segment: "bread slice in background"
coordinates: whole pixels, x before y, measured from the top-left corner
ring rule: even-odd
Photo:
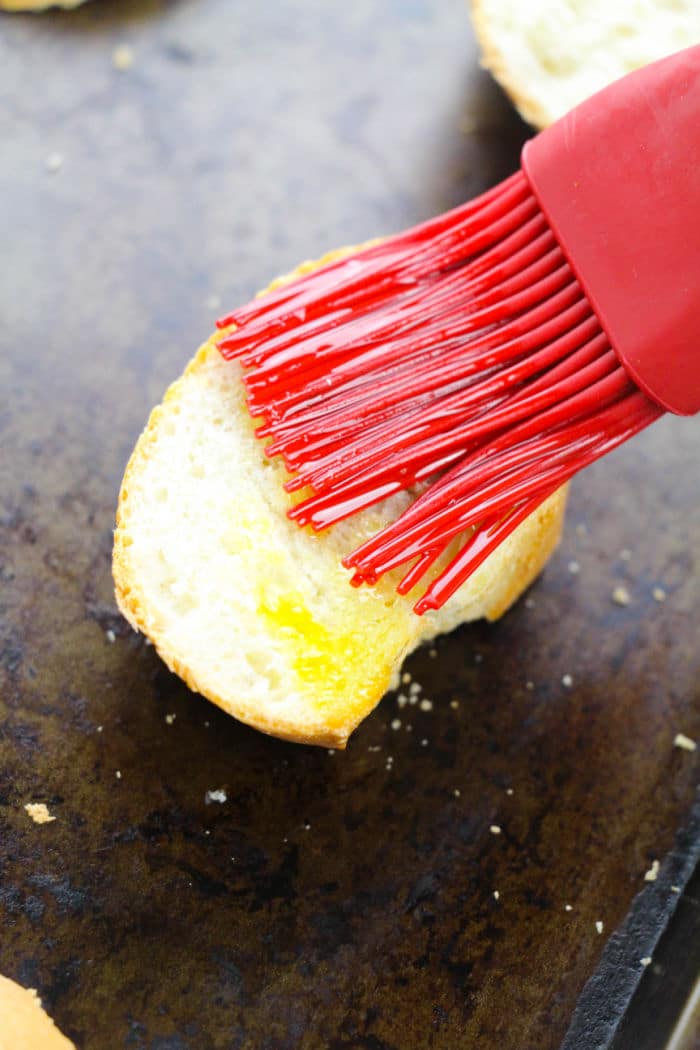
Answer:
[[[113,563],[117,602],[130,623],[149,637],[167,665],[190,686],[239,719],[263,731],[289,740],[343,748],[351,732],[390,688],[406,655],[419,644],[468,620],[499,617],[537,575],[558,541],[566,499],[563,489],[542,505],[438,612],[418,617],[412,611],[416,596],[401,597],[395,593],[396,576],[383,578],[376,587],[352,588],[340,558],[394,517],[412,500],[410,494],[399,495],[318,535],[300,528],[286,517],[290,497],[282,490],[286,474],[282,462],[266,457],[246,408],[238,363],[225,362],[210,338],[151,415],[128,464],[119,497]]]
[[[538,128],[547,126],[593,93],[632,70],[673,52],[700,42],[700,3],[696,0],[471,0],[473,22],[483,53],[483,62],[510,96],[523,118]]]
[[[26,989],[8,978],[0,975],[0,1050],[75,1050],[74,1044],[63,1035],[42,1008],[41,1001],[34,989]]]

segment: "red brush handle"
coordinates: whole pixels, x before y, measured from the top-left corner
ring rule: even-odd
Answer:
[[[525,145],[521,163],[533,191],[621,361],[641,389],[665,409],[684,416],[700,412],[700,44],[645,67],[602,90]]]

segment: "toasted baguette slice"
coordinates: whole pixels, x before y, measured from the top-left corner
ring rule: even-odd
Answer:
[[[167,665],[196,690],[239,719],[267,733],[295,741],[342,748],[353,729],[372,710],[394,681],[406,654],[422,642],[467,620],[499,617],[540,571],[559,538],[565,500],[563,489],[532,515],[439,612],[419,618],[411,611],[415,598],[396,595],[396,578],[385,578],[374,588],[352,588],[340,558],[398,514],[413,498],[404,493],[317,536],[289,521],[284,465],[266,457],[248,414],[238,364],[224,362],[211,338],[201,349],[152,414],[128,464],[119,497],[113,564],[117,603],[130,623],[149,637]]]
[[[0,975],[0,1050],[75,1050],[74,1044],[61,1033],[52,1020],[42,1009],[41,1002],[34,989],[27,989]]]
[[[510,96],[524,119],[539,128],[545,127],[587,97],[633,69],[700,41],[700,4],[695,0],[565,0],[471,0],[473,23],[482,48],[484,63]]]

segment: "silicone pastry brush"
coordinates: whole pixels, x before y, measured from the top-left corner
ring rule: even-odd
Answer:
[[[398,491],[414,487],[420,494],[403,514],[343,559],[355,584],[374,583],[384,573],[404,566],[399,592],[408,593],[432,567],[432,579],[414,611],[439,608],[496,547],[563,482],[667,412],[690,415],[700,411],[700,45],[633,72],[586,101],[524,146],[520,171],[470,203],[287,284],[220,320],[222,355],[242,360],[249,407],[269,455],[281,455],[291,476],[285,488],[303,496],[288,513],[297,522],[320,530]]]

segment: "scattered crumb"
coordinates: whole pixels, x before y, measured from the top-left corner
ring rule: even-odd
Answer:
[[[381,750],[381,746],[379,745],[371,745],[369,746],[368,747],[368,752],[380,752]]]
[[[620,552],[620,559],[627,562],[631,560],[632,554],[631,550],[627,548],[623,548]]]
[[[624,607],[628,606],[631,600],[629,592],[626,587],[622,585],[617,585],[612,592],[612,601],[617,605]]]
[[[602,921],[598,919],[595,923],[595,927],[596,931],[599,935],[603,933],[604,925]]]
[[[580,570],[580,564],[575,560],[573,560],[568,563],[568,571],[573,575],[579,574]]]
[[[311,828],[311,826],[309,822],[304,822],[303,827],[303,828],[305,831],[309,831]]]
[[[475,653],[474,658],[474,662],[478,664],[482,662],[483,660],[483,654],[479,653]]]
[[[143,644],[148,647],[151,647],[153,644],[150,638],[144,638],[144,640]]]
[[[450,707],[455,710],[459,708],[459,701],[458,701],[454,699],[450,701]]]
[[[459,797],[461,796],[461,792],[460,789],[456,788],[455,788],[453,792],[453,793],[455,797]]]
[[[566,912],[570,912],[573,910],[572,905],[571,905],[567,903],[567,904],[564,905],[564,909]]]
[[[128,70],[134,64],[134,54],[131,48],[127,45],[119,45],[112,51],[112,64],[115,69],[121,72]]]
[[[409,672],[404,672],[401,677],[402,684],[410,684],[412,677]]]
[[[409,694],[413,696],[417,695],[421,691],[422,687],[420,683],[416,682],[412,682],[409,687]]]
[[[672,885],[670,888],[672,893],[679,894],[681,891],[681,887],[680,887],[676,885]]]
[[[103,731],[103,727],[102,725],[98,725],[96,730],[98,733],[102,733]]]
[[[205,794],[205,804],[208,805],[215,802],[221,804],[225,803],[227,800],[227,795],[225,789],[215,789],[213,790],[207,790]]]
[[[327,752],[329,756],[331,756],[335,755],[336,752],[335,749],[328,749]]]
[[[657,879],[660,865],[658,860],[654,859],[652,862],[651,867],[645,872],[644,877],[644,881],[649,882],[655,882]]]
[[[46,169],[51,173],[57,173],[63,165],[64,161],[63,155],[57,152],[53,152],[47,156],[45,163]]]
[[[116,638],[115,632],[111,629],[106,630],[106,636],[107,642],[111,644],[115,642]]]
[[[165,720],[166,724],[171,725],[173,724],[176,718],[176,713],[170,713],[165,715]]]
[[[409,697],[409,701],[408,701],[410,705],[414,705],[417,704],[418,700],[418,695],[414,694]]]
[[[402,724],[400,719],[397,718],[391,721],[391,728],[392,730],[396,730],[400,729]]]
[[[506,789],[506,794],[510,796],[512,796],[514,793],[514,789],[511,787],[510,787]]]
[[[500,898],[500,894],[498,890],[496,890],[493,892],[493,896],[496,901],[498,901]]]
[[[438,654],[437,653],[437,649],[433,647],[429,651],[429,657],[434,658],[436,658]]]
[[[45,824],[56,820],[55,816],[51,815],[45,803],[27,803],[24,807],[27,813],[34,823],[39,824]]]
[[[398,706],[402,709],[408,702],[408,698],[405,694],[401,693],[397,697],[397,702]]]
[[[422,747],[427,747],[429,742],[428,739],[424,738],[420,741]]]
[[[526,690],[531,691],[535,690],[534,689],[534,682],[530,680],[526,681],[525,686]]]
[[[120,770],[116,770],[115,773],[116,778],[118,779],[122,779],[122,774]]]
[[[433,707],[432,701],[428,699],[422,699],[419,705],[421,711],[427,712],[432,711]]]
[[[208,309],[214,310],[218,309],[221,305],[221,299],[219,295],[212,293],[206,298],[205,304]]]
[[[524,605],[527,609],[531,609],[535,607],[536,604],[534,598],[529,597],[525,599]]]
[[[652,961],[652,957],[647,956],[640,959],[640,962],[643,967],[646,967],[650,965]]]
[[[696,741],[682,733],[677,733],[673,742],[673,746],[693,753],[697,747]]]
[[[502,830],[500,826],[495,824],[492,824],[489,829],[491,834],[496,835],[500,835]]]
[[[568,673],[563,675],[561,681],[563,686],[570,689],[573,685],[573,677]]]
[[[659,586],[655,586],[652,590],[652,595],[653,599],[657,602],[664,602],[667,596],[666,592],[663,588]]]
[[[406,724],[406,732],[412,732],[413,730],[413,726],[410,724]]]
[[[204,721],[203,726],[208,729],[210,726],[210,722],[208,721]]]

